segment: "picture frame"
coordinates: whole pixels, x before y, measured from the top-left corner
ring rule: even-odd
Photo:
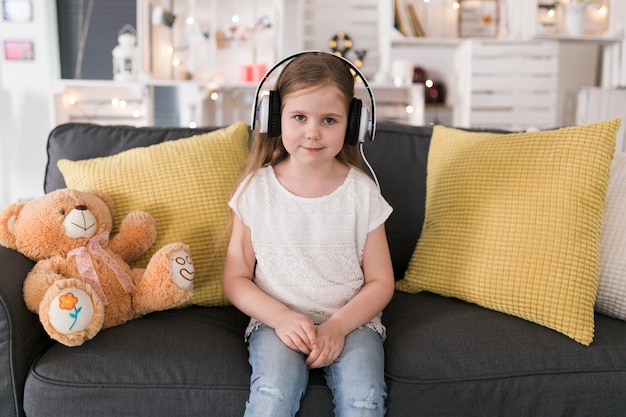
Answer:
[[[35,59],[34,54],[34,41],[16,40],[4,40],[4,53],[6,61],[32,61]]]
[[[18,23],[31,22],[33,19],[33,8],[32,1],[28,0],[2,0],[2,9],[3,21],[7,22]]]
[[[463,38],[476,37],[483,37],[494,38],[498,36],[499,30],[499,4],[498,0],[459,0],[459,37]]]

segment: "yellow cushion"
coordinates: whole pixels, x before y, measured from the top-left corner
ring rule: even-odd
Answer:
[[[150,251],[132,266],[144,267],[154,252],[166,244],[172,242],[184,242],[190,246],[196,271],[193,298],[187,303],[209,306],[229,304],[221,288],[221,278],[229,236],[227,230],[230,220],[228,201],[237,184],[248,154],[248,129],[245,122],[239,122],[226,128],[188,138],[169,141],[147,147],[131,149],[111,156],[79,161],[61,160],[57,164],[69,188],[93,188],[108,192],[116,203],[115,226],[119,225],[122,218],[128,213],[135,210],[148,211],[156,220],[158,237]]]
[[[427,291],[457,298],[534,322],[560,332],[585,345],[592,343],[594,330],[594,305],[598,282],[600,241],[604,202],[619,123],[619,118],[595,124],[547,131],[508,134],[472,133],[440,126],[435,126],[428,156],[426,210],[423,230],[403,279],[397,283],[397,289],[410,292]]]

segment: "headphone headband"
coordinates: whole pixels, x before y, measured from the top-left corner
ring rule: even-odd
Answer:
[[[302,55],[313,53],[323,53],[333,56],[342,61],[347,67],[351,69],[360,77],[367,92],[370,102],[370,109],[368,122],[370,135],[370,140],[374,139],[376,127],[375,106],[375,101],[373,93],[364,74],[354,64],[344,57],[329,52],[316,50],[307,50],[293,54],[282,59],[267,71],[260,81],[255,92],[251,117],[251,121],[250,125],[252,130],[254,130],[257,120],[259,96],[264,83],[275,70],[284,64]]]

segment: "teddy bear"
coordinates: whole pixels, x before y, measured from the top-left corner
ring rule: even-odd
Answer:
[[[170,243],[156,251],[145,268],[131,268],[130,264],[149,250],[156,238],[156,222],[149,213],[141,211],[128,213],[120,223],[117,233],[111,235],[115,210],[113,198],[101,191],[64,188],[49,193],[27,202],[12,203],[0,212],[0,244],[18,251],[36,262],[24,281],[23,295],[27,308],[37,314],[44,328],[51,338],[67,346],[79,346],[96,335],[101,329],[118,325],[151,312],[175,307],[188,300],[193,292],[194,269],[189,247],[183,243]]]

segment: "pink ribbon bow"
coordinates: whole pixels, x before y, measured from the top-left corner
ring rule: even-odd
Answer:
[[[101,257],[108,267],[115,273],[118,280],[126,292],[129,293],[133,291],[135,287],[130,277],[108,253],[102,248],[107,246],[109,239],[109,233],[105,232],[90,239],[86,246],[73,249],[68,254],[68,258],[76,255],[76,262],[83,281],[91,285],[102,301],[106,305],[108,302],[100,284],[99,280],[91,259],[91,254]]]

